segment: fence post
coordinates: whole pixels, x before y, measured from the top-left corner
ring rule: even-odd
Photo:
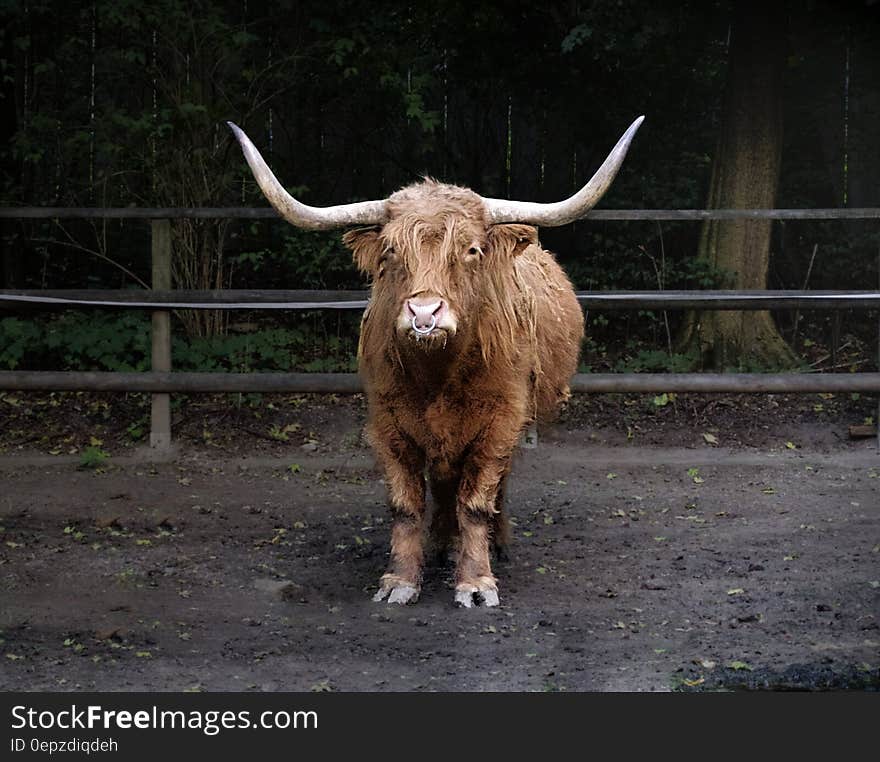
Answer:
[[[169,219],[153,219],[151,225],[152,289],[157,290],[171,290],[171,228]],[[171,343],[170,312],[166,310],[157,310],[152,313],[152,338],[151,369],[157,372],[167,372],[171,370]],[[171,445],[170,394],[152,394],[150,444],[151,448],[159,450],[169,450]]]

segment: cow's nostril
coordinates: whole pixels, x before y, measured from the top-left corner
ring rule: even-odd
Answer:
[[[444,306],[443,300],[422,301],[418,300],[408,300],[406,304],[408,311],[411,316],[428,316],[437,314]]]
[[[416,297],[406,300],[406,319],[418,333],[430,333],[442,318],[443,312],[446,307],[445,300],[436,297],[432,298]]]

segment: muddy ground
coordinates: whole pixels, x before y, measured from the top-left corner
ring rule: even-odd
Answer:
[[[649,398],[584,398],[541,435],[538,449],[520,451],[508,491],[515,524],[511,561],[496,566],[502,596],[500,609],[455,610],[448,568],[430,567],[419,603],[402,608],[369,600],[387,559],[388,535],[383,486],[360,436],[364,413],[360,399],[286,398],[236,410],[234,405],[194,406],[175,412],[180,446],[170,461],[152,463],[141,445],[122,436],[129,424],[88,396],[6,398],[0,429],[0,690],[252,690],[256,691],[551,690],[878,689],[880,677],[880,459],[874,440],[848,441],[846,428],[872,414],[874,402],[818,397],[682,397],[669,403]],[[109,453],[109,458],[83,458],[88,445]]]

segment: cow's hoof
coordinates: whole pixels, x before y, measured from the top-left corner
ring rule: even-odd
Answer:
[[[454,603],[457,607],[464,608],[469,608],[473,607],[475,603],[487,607],[493,607],[498,606],[500,602],[497,590],[493,588],[483,590],[473,589],[464,589],[456,590],[455,594]]]
[[[398,585],[389,587],[381,587],[377,593],[373,596],[373,601],[378,602],[382,602],[387,597],[387,603],[402,604],[415,603],[418,599],[420,591],[419,588],[408,585]]]

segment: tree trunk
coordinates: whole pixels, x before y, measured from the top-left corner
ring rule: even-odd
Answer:
[[[720,135],[711,177],[708,208],[774,208],[776,199],[782,148],[782,76],[785,52],[786,25],[783,4],[751,1],[734,3],[728,68]],[[703,365],[716,368],[735,367],[785,367],[795,364],[794,355],[777,330],[769,312],[726,312],[687,313],[678,342],[679,349],[699,355]],[[772,224],[771,220],[707,220],[702,227],[698,256],[722,272],[727,278],[726,287],[741,289],[766,289]]]

